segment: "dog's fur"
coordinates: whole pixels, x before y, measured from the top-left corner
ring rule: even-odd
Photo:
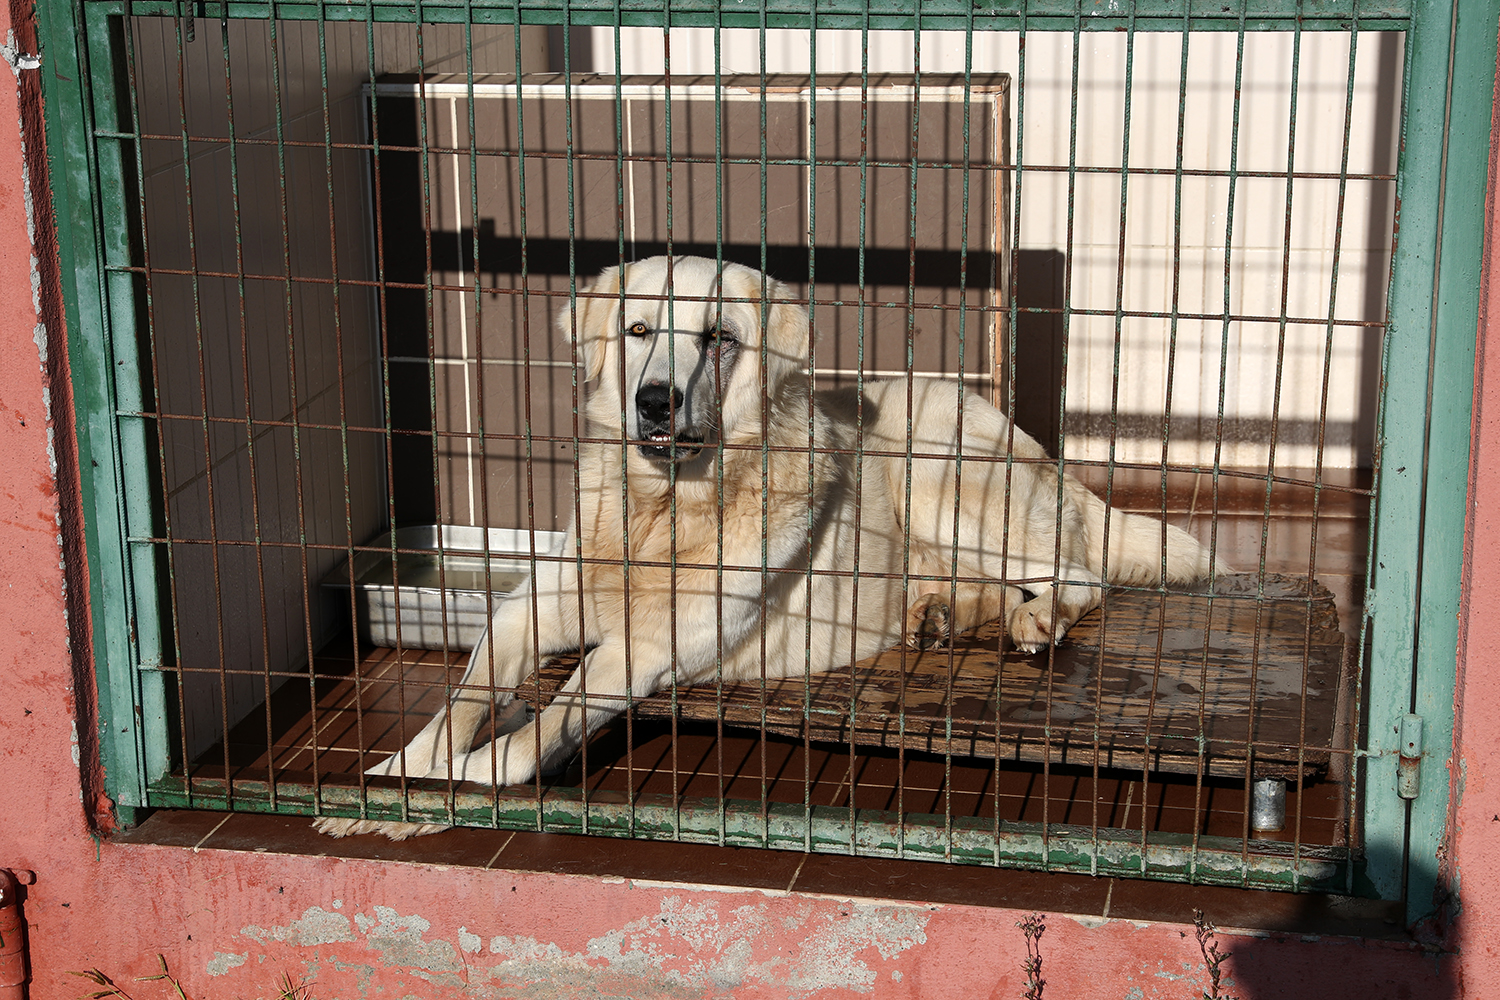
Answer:
[[[812,392],[808,317],[785,286],[746,267],[703,259],[657,257],[605,272],[558,321],[594,387],[587,402],[588,437],[578,454],[579,522],[568,530],[558,560],[538,561],[534,577],[501,602],[450,704],[405,749],[369,772],[514,785],[565,759],[594,727],[666,686],[779,677],[839,668],[903,640],[926,646],[1003,614],[1013,644],[1032,651],[1058,641],[1077,619],[1100,603],[1103,584],[1191,583],[1215,572],[1207,549],[1177,527],[1109,509],[995,408],[946,381],[916,379],[868,384],[862,394]],[[484,717],[520,684],[541,658],[587,650],[561,697],[521,730],[470,751]],[[378,830],[397,838],[440,826],[324,818],[318,828],[334,835]]]

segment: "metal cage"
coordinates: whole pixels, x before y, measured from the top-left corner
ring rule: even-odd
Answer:
[[[1489,136],[1498,5],[1461,0],[1299,0],[963,3],[584,0],[247,3],[85,0],[42,8],[48,135],[77,402],[105,771],[117,809],[212,808],[483,825],[1357,893],[1429,906],[1443,826],[1481,227]],[[1116,590],[1056,648],[1030,656],[1005,648],[992,625],[938,650],[904,651],[776,683],[676,685],[638,697],[555,772],[513,787],[364,776],[454,694],[460,667],[504,590],[545,561],[575,509],[588,386],[553,318],[599,271],[656,252],[742,262],[790,283],[819,336],[807,372],[822,387],[947,376],[994,403],[1109,503],[1187,525],[1242,573],[1230,588]],[[545,703],[565,675],[539,661],[516,702]],[[1253,814],[1286,793],[1285,826]],[[489,734],[526,719],[520,707],[491,719]]]

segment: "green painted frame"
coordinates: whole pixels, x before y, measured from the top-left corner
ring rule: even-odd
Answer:
[[[1417,8],[1408,38],[1401,152],[1386,354],[1382,366],[1382,405],[1374,561],[1366,609],[1375,627],[1370,652],[1364,839],[1368,874],[1378,895],[1406,900],[1411,921],[1432,911],[1447,823],[1449,753],[1452,747],[1462,543],[1464,539],[1480,271],[1485,237],[1483,216],[1471,207],[1485,203],[1500,4],[1488,0]],[[1419,713],[1425,721],[1425,748],[1420,764],[1422,793],[1409,804],[1395,795],[1400,717]],[[1427,381],[1391,375],[1403,372],[1426,372]],[[1412,531],[1393,530],[1401,524],[1418,526]]]
[[[122,214],[119,150],[94,124],[115,112],[109,20],[126,12],[173,16],[186,10],[177,0],[74,0],[39,6],[49,151],[81,457],[103,764],[123,822],[143,807],[174,805],[471,821],[521,827],[948,860],[1362,893],[1406,901],[1412,920],[1431,910],[1446,825],[1459,595],[1479,275],[1485,234],[1481,214],[1444,208],[1482,204],[1486,185],[1500,0],[1249,0],[1231,9],[1215,0],[1140,0],[1093,15],[1071,0],[809,0],[456,0],[195,4],[196,16],[413,22],[858,28],[1060,31],[1121,30],[1400,30],[1407,36],[1395,245],[1382,390],[1373,569],[1366,604],[1369,661],[1362,806],[1363,862],[1304,846],[1286,856],[1247,856],[1243,842],[1111,840],[1066,827],[971,832],[952,820],[947,831],[887,814],[776,807],[729,814],[710,803],[614,802],[553,792],[543,802],[419,791],[360,793],[346,786],[199,785],[169,776],[169,749],[143,735],[168,719],[159,666],[164,635],[154,605],[157,569],[146,544],[154,518],[150,489],[127,470],[145,468],[146,430],[127,416],[142,407],[136,363],[136,290],[110,263],[129,258],[124,227],[106,223]],[[1426,720],[1421,795],[1410,804],[1395,795],[1396,721],[1411,711]],[[1428,379],[1388,376],[1424,371]]]

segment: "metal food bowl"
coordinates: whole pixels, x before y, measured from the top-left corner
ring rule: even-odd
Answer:
[[[421,525],[401,528],[381,535],[353,555],[352,566],[347,559],[321,581],[348,608],[351,584],[359,639],[374,646],[470,651],[483,635],[497,598],[517,588],[531,573],[533,536],[536,556],[545,556],[560,548],[565,533],[452,525]]]

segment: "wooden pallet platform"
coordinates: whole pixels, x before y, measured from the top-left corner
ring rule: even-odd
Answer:
[[[889,650],[838,672],[764,682],[684,687],[674,693],[677,716],[826,742],[910,749],[969,757],[1213,775],[1316,779],[1343,747],[1347,703],[1344,645],[1332,596],[1322,585],[1291,577],[1240,575],[1219,580],[1213,596],[1111,591],[1103,606],[1078,622],[1058,648],[1030,655],[1004,648],[1000,623],[991,623],[958,637],[951,650]],[[547,703],[576,664],[567,659],[544,668],[541,676],[521,686]],[[634,704],[639,717],[671,717],[673,693],[663,692]]]

